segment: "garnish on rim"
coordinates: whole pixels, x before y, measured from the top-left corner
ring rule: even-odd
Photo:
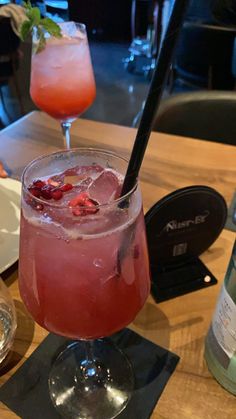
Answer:
[[[40,11],[38,7],[32,7],[29,0],[23,3],[23,8],[24,6],[26,16],[26,20],[22,24],[20,30],[20,36],[23,42],[26,40],[29,34],[32,34],[33,28],[35,28],[37,32],[37,37],[39,41],[37,47],[35,51],[37,53],[41,51],[45,48],[46,42],[45,34],[46,32],[53,36],[57,38],[61,38],[62,36],[61,29],[59,25],[49,18],[41,18]]]

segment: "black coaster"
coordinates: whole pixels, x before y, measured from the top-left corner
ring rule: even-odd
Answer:
[[[144,419],[149,418],[170,376],[174,371],[179,359],[179,357],[165,349],[154,344],[128,329],[125,329],[120,332],[112,336],[112,340],[126,353],[132,364],[135,376],[135,389],[132,398],[124,411],[119,415],[119,419]],[[54,408],[50,399],[48,388],[48,377],[52,362],[54,358],[69,341],[56,335],[50,334],[33,353],[25,363],[19,369],[0,389],[0,400],[22,419],[60,419],[61,417]]]

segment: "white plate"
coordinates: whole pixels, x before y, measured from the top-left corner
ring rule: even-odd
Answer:
[[[15,180],[10,178],[5,178],[7,179],[0,178],[0,274],[18,260],[19,254],[19,235],[20,213],[21,182]]]

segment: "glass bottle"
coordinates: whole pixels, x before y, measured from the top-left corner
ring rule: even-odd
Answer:
[[[210,328],[207,335],[205,345],[205,357],[209,370],[220,384],[230,392],[236,395],[236,241],[235,241],[230,261],[215,311]]]

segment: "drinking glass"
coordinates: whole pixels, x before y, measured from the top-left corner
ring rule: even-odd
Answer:
[[[54,405],[61,415],[67,418],[89,418],[104,419],[116,417],[126,406],[131,396],[134,382],[131,364],[124,354],[107,337],[127,326],[133,320],[144,304],[150,290],[149,264],[141,194],[138,184],[126,195],[119,198],[122,180],[127,168],[127,161],[108,151],[82,148],[60,151],[33,161],[23,172],[21,229],[20,234],[20,262],[19,285],[22,298],[27,308],[37,323],[49,331],[75,340],[59,355],[53,365],[49,379],[49,392]],[[62,200],[43,199],[35,193],[34,186],[47,180],[47,184],[56,184],[65,189],[65,182],[71,181],[73,188],[64,193]],[[85,194],[90,197],[81,207],[73,206]]]
[[[81,23],[68,22],[64,22],[59,24],[61,28],[62,38],[56,38],[45,32],[46,43],[42,50],[38,48],[40,40],[36,28],[33,33],[33,42],[31,66],[31,76],[30,91],[31,97],[38,108],[60,121],[62,129],[65,147],[70,149],[70,133],[71,123],[89,107],[94,101],[96,93],[95,83],[85,25]]]

